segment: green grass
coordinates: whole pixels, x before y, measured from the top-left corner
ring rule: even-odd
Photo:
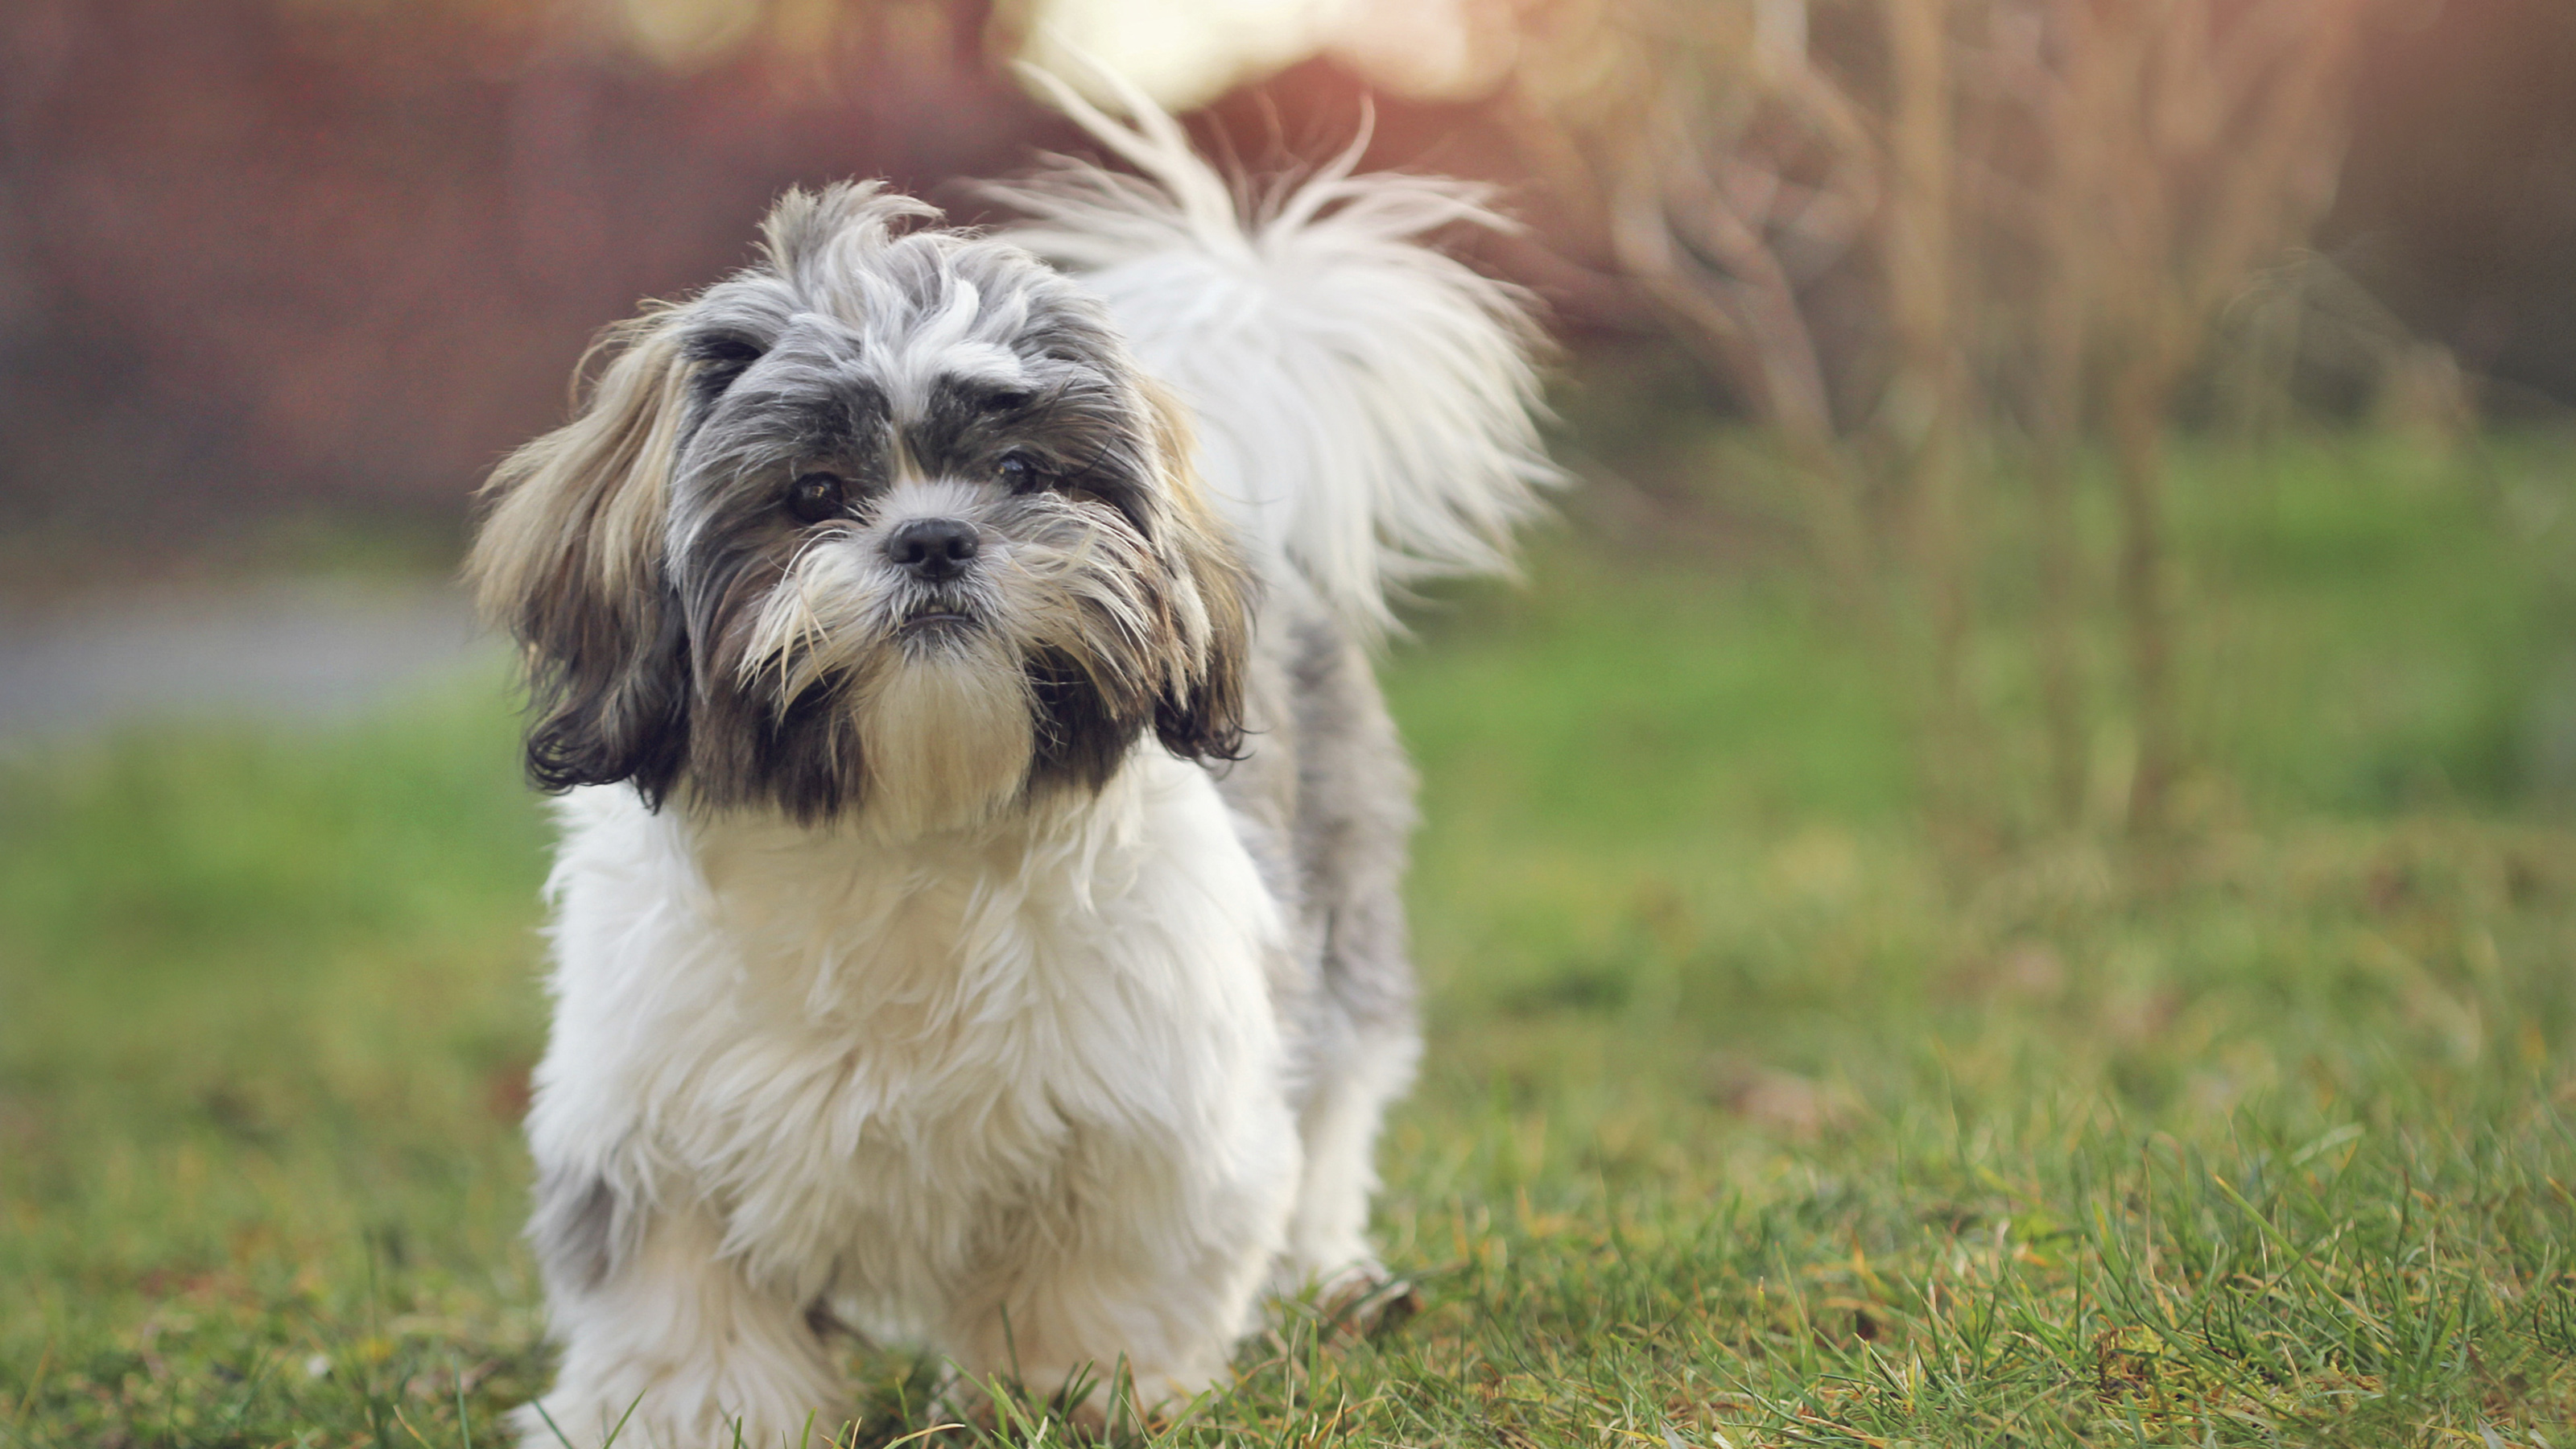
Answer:
[[[1757,1444],[2576,1444],[2576,836],[2560,825],[2568,701],[2569,451],[2535,440],[2448,464],[2350,444],[2194,454],[2182,499],[2198,757],[2187,838],[2149,862],[2092,833],[2033,842],[1971,870],[1938,855],[1912,823],[1906,752],[1874,669],[1818,622],[1778,571],[1561,536],[1540,546],[1525,590],[1462,592],[1387,671],[1427,786],[1414,896],[1431,1038],[1422,1082],[1389,1131],[1379,1236],[1426,1306],[1390,1333],[1344,1343],[1294,1311],[1242,1354],[1240,1386],[1168,1432],[1172,1443]],[[544,817],[519,788],[501,683],[478,677],[361,728],[290,734],[167,728],[52,750],[0,770],[0,1444],[486,1446],[547,1372],[532,1271],[516,1238],[526,1170],[514,1123],[541,1031],[536,912]],[[2008,575],[1981,677],[2014,778],[2036,775]],[[871,1406],[866,1443],[928,1427],[913,1365],[853,1357]],[[1029,1423],[947,1437],[1037,1438]]]

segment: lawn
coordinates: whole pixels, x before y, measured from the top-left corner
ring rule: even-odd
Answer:
[[[2106,829],[2023,834],[1992,860],[1961,861],[1914,822],[1906,749],[1878,678],[1763,551],[1701,548],[1702,531],[1590,509],[1539,543],[1524,587],[1466,589],[1434,603],[1386,676],[1426,781],[1414,899],[1430,1039],[1423,1078],[1384,1143],[1379,1240],[1422,1293],[1418,1315],[1356,1343],[1292,1309],[1241,1354],[1239,1384],[1161,1432],[1174,1444],[2552,1444],[2576,1441],[2576,693],[2576,447],[2530,438],[2444,456],[2351,440],[2192,451],[2179,500],[2196,758],[2179,839],[2143,854]],[[546,1374],[515,1125],[541,1032],[536,903],[545,818],[519,785],[505,683],[466,678],[360,725],[296,731],[148,726],[0,764],[0,1443],[31,1446],[487,1445]],[[2035,777],[2013,578],[2001,576],[1979,674],[2011,778]],[[854,1351],[872,1445],[926,1428],[926,1367]],[[1063,1438],[1043,1418],[944,1432],[952,1440]],[[2108,779],[2122,742],[2109,714],[2098,729]]]

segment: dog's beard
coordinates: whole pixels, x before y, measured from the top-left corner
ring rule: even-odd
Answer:
[[[1176,656],[1167,579],[1132,531],[1099,515],[1104,510],[1051,497],[992,501],[961,487],[916,484],[876,519],[824,534],[803,547],[753,609],[741,637],[734,683],[775,719],[818,702],[828,713],[817,743],[856,778],[859,818],[891,835],[983,825],[1031,796],[1033,783],[1051,777],[1096,787],[1151,720],[1155,695],[1185,666]],[[992,540],[983,557],[957,578],[926,586],[886,565],[880,540],[904,518],[935,513],[976,518]]]
[[[855,692],[852,715],[864,743],[868,814],[881,828],[900,836],[984,823],[1017,799],[1025,786],[1033,754],[1033,715],[1024,670],[979,639],[917,655],[898,649],[904,657],[876,673]]]

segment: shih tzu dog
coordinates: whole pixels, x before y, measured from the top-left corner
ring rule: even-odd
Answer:
[[[767,219],[759,264],[620,327],[579,415],[499,467],[468,573],[484,609],[523,643],[533,697],[526,755],[535,780],[565,794],[552,898],[555,1017],[528,1127],[538,1173],[532,1229],[562,1354],[556,1387],[519,1419],[529,1444],[704,1446],[801,1444],[848,1409],[823,1336],[835,1324],[944,1355],[961,1381],[1120,1384],[1148,1409],[1215,1386],[1267,1292],[1353,1295],[1382,1279],[1365,1237],[1375,1133],[1418,1052],[1400,899],[1412,783],[1365,652],[1407,580],[1493,566],[1549,473],[1534,432],[1533,332],[1516,293],[1419,242],[1439,226],[1493,221],[1457,183],[1350,173],[1354,153],[1301,184],[1244,202],[1141,97],[1118,122],[1057,87],[1059,102],[1142,177],[1069,162],[993,193],[1029,220],[1000,234],[941,229],[931,207],[862,183],[788,194]]]

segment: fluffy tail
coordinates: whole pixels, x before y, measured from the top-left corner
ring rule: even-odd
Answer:
[[[1370,633],[1393,624],[1388,602],[1419,578],[1505,569],[1513,526],[1536,509],[1536,491],[1559,479],[1540,449],[1532,414],[1540,402],[1531,356],[1540,339],[1520,293],[1419,242],[1421,235],[1451,223],[1504,226],[1467,183],[1392,174],[1352,176],[1358,144],[1312,177],[1249,205],[1192,149],[1180,126],[1145,96],[1104,73],[1133,121],[1112,119],[1047,72],[1029,72],[1065,112],[1143,173],[1138,178],[1071,161],[990,193],[1030,218],[1007,235],[1085,279],[1103,296],[1145,368],[1195,408],[1205,478],[1234,522],[1261,548],[1292,566],[1345,618]]]

